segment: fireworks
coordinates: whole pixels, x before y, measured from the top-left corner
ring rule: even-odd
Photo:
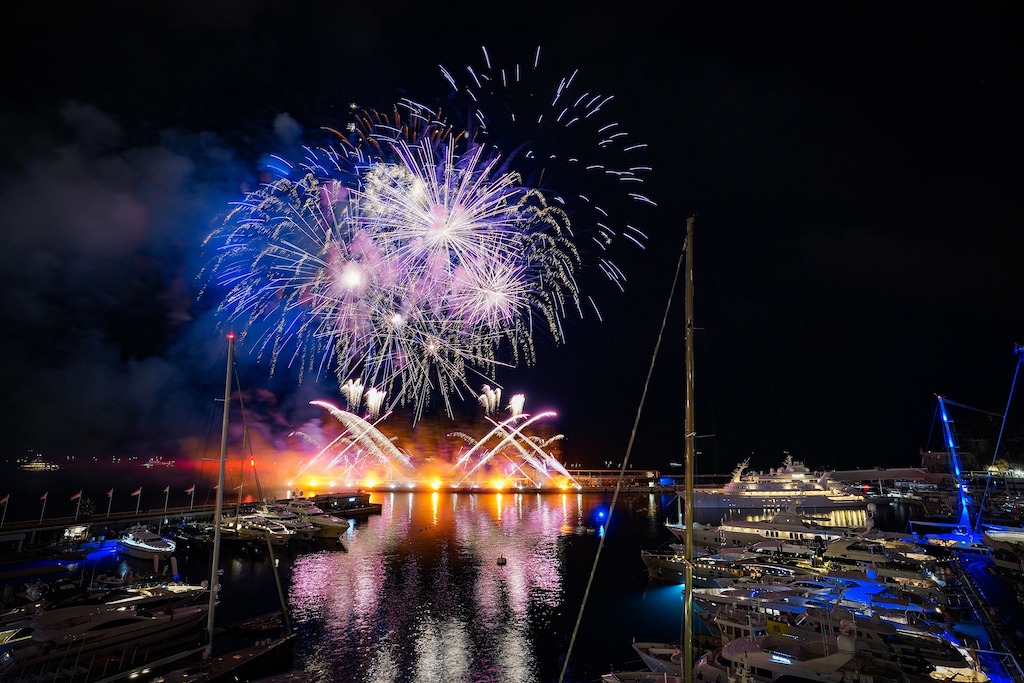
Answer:
[[[569,215],[578,249],[588,251],[584,259],[589,265],[592,255],[600,273],[619,290],[625,290],[626,275],[614,261],[613,254],[620,242],[643,249],[648,236],[630,220],[616,217],[656,203],[640,190],[652,169],[644,159],[648,146],[612,117],[615,97],[583,88],[580,73],[553,73],[542,63],[540,47],[535,50],[528,62],[500,65],[482,48],[483,64],[456,70],[442,67],[442,74],[451,87],[459,111],[472,110],[472,120],[465,123],[475,138],[505,151],[509,165]],[[591,306],[600,318],[599,305],[588,295]],[[590,292],[597,283],[586,283],[582,288]]]
[[[613,228],[608,211],[577,192],[570,200],[538,182],[552,162],[566,163],[602,180],[638,183],[645,167],[611,167],[548,154],[540,161],[531,148],[513,147],[495,132],[478,108],[473,123],[459,129],[427,106],[404,100],[391,112],[359,111],[345,134],[333,130],[332,144],[308,149],[304,161],[293,165],[274,164],[281,176],[248,193],[205,243],[213,255],[205,274],[221,298],[219,310],[228,325],[240,325],[242,336],[254,335],[257,357],[268,360],[273,374],[282,363],[302,374],[333,371],[351,408],[357,409],[364,397],[363,384],[373,389],[373,415],[382,409],[385,395],[394,404],[412,405],[417,419],[433,396],[440,396],[450,416],[454,397],[463,398],[476,377],[494,382],[498,367],[536,363],[534,336],[541,331],[558,344],[564,341],[563,322],[569,315],[582,316],[578,235],[587,231],[570,227],[570,212],[581,199],[599,214],[592,236],[604,251],[620,233],[639,245],[643,234],[631,227]],[[565,105],[570,83],[563,80],[550,103],[563,110],[550,121],[560,130],[592,128],[598,152],[636,152],[615,125],[592,126],[610,98],[586,94]],[[453,87],[479,101],[496,96],[492,72],[470,70],[473,86],[462,89],[448,71],[443,71]],[[597,260],[600,270],[621,288],[622,274],[604,255]]]

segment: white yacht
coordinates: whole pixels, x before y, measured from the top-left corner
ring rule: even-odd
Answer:
[[[174,541],[163,537],[143,525],[135,525],[117,540],[117,545],[122,553],[138,559],[151,560],[155,558],[164,559],[171,557],[177,548]]]
[[[232,517],[225,517],[220,526],[223,539],[231,541],[244,541],[267,542],[274,546],[283,546],[288,544],[296,535],[294,531],[277,522],[268,519],[259,515],[249,514]]]
[[[279,500],[277,504],[296,514],[302,519],[317,528],[317,535],[325,537],[337,537],[342,533],[348,530],[351,526],[348,520],[329,513],[317,506],[310,500],[303,498],[290,498],[283,500]]]
[[[318,533],[318,527],[309,522],[307,518],[292,511],[280,504],[264,503],[252,509],[250,513],[277,523],[293,531],[297,539],[304,540],[312,540]]]
[[[854,488],[830,477],[830,472],[815,473],[787,453],[782,466],[767,473],[745,473],[749,463],[749,459],[740,463],[733,472],[731,480],[721,487],[702,487],[693,489],[693,508],[698,509],[762,509],[766,508],[791,509],[813,509],[822,510],[842,508],[864,508],[874,500]]]
[[[288,509],[298,514],[307,515],[313,515],[324,514],[324,510],[319,507],[311,500],[304,498],[287,498],[289,499],[279,500],[278,503],[283,505]]]
[[[825,544],[846,537],[847,533],[842,527],[828,527],[806,518],[798,513],[795,508],[777,511],[769,520],[742,520],[724,521],[716,527],[722,545],[743,546],[767,541],[812,546],[823,548]]]

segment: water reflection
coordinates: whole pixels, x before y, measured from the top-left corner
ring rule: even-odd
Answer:
[[[292,569],[290,600],[293,621],[301,634],[324,636],[308,639],[307,667],[324,675],[326,680],[507,681],[511,683],[540,680],[534,642],[564,606],[565,541],[590,519],[598,500],[575,494],[452,494],[424,493],[383,494],[381,515],[365,527],[351,529],[345,541],[347,552],[320,552],[296,557]],[[593,553],[598,539],[589,537]]]

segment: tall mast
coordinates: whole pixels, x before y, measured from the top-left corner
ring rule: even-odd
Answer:
[[[687,218],[687,228],[685,248],[685,288],[684,292],[685,328],[685,367],[686,381],[684,430],[685,434],[685,539],[683,633],[682,651],[684,659],[682,667],[683,681],[691,681],[693,660],[692,652],[693,596],[692,588],[693,576],[693,504],[695,427],[694,422],[694,354],[693,257],[693,231],[694,217]]]
[[[219,459],[218,481],[214,519],[214,533],[210,577],[210,587],[207,629],[207,641],[204,653],[204,660],[209,661],[212,655],[215,614],[215,607],[217,598],[219,557],[221,541],[221,526],[223,511],[225,473],[232,374],[234,358],[234,335],[230,333],[227,337],[228,344],[227,364],[223,402],[223,411],[221,441]]]

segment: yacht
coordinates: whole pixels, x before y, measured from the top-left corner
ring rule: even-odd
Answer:
[[[692,561],[693,588],[710,588],[726,586],[737,580],[746,580],[768,578],[785,578],[812,574],[809,564],[798,561],[779,561],[762,553],[744,550],[740,552],[725,552],[695,555]],[[685,584],[686,563],[684,549],[676,547],[669,551],[640,551],[650,579],[671,583]]]
[[[601,683],[682,683],[682,678],[677,675],[673,675],[663,672],[655,672],[649,670],[645,671],[613,671],[601,676]]]
[[[319,533],[319,529],[306,518],[280,504],[264,503],[251,510],[250,514],[258,515],[270,521],[275,522],[293,531],[298,540],[311,540]]]
[[[912,677],[899,661],[877,657],[870,652],[858,650],[855,638],[843,634],[834,639],[821,637],[811,638],[769,634],[739,638],[700,657],[695,670],[697,679],[714,681],[741,680],[761,682],[784,680],[810,680],[834,683],[857,681],[861,683],[905,683],[909,681],[961,680],[988,681],[989,677],[980,671],[972,670],[973,677],[963,677],[963,672]]]
[[[303,498],[288,498],[277,502],[283,505],[293,512],[303,515],[313,515],[324,514],[324,510],[316,505],[313,501]]]
[[[795,506],[788,509],[775,512],[769,520],[742,520],[724,521],[716,527],[717,535],[720,539],[722,545],[743,546],[769,541],[823,548],[825,544],[846,537],[847,533],[842,527],[829,527],[818,523],[799,514]]]
[[[156,610],[128,610],[110,609],[104,606],[74,606],[33,615],[30,626],[32,630],[31,639],[23,641],[0,654],[0,678],[7,680],[28,680],[20,677],[31,672],[38,673],[70,660],[79,659],[86,655],[123,652],[161,643],[192,629],[197,629],[207,614],[207,605],[187,605]]]
[[[348,530],[351,526],[348,520],[325,511],[310,500],[305,498],[289,498],[276,502],[288,510],[296,514],[305,521],[317,527],[317,535],[325,537],[337,537],[342,533]]]
[[[144,560],[163,559],[171,557],[176,549],[175,541],[164,538],[143,525],[135,525],[117,540],[117,544],[121,552],[131,557]]]
[[[822,510],[842,508],[865,508],[876,500],[848,485],[830,477],[830,473],[815,473],[787,453],[782,466],[767,473],[745,473],[749,463],[749,459],[743,461],[734,469],[730,481],[720,487],[694,487],[693,492],[693,508],[698,509],[765,509],[813,509]]]
[[[222,539],[226,541],[254,542],[268,542],[273,546],[285,546],[296,536],[295,532],[280,523],[255,514],[244,514],[231,517],[224,517],[220,525]]]

